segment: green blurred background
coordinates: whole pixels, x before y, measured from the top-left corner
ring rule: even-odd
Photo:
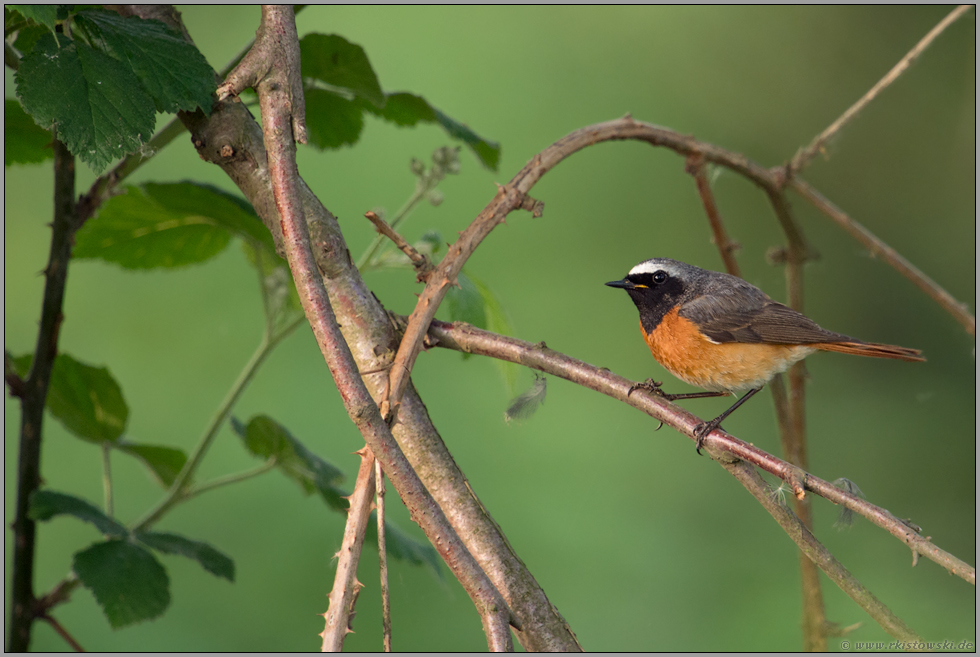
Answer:
[[[451,240],[531,156],[573,129],[626,114],[696,136],[770,166],[783,162],[859,98],[950,10],[943,7],[716,8],[310,7],[298,16],[299,32],[338,33],[365,48],[385,91],[412,91],[504,147],[500,171],[487,172],[463,149],[463,173],[443,182],[444,204],[420,207],[403,231],[410,240],[433,228]],[[503,423],[509,393],[492,361],[436,349],[420,356],[413,379],[458,463],[517,551],[588,650],[795,650],[801,648],[799,575],[794,545],[742,487],[674,431],[611,399],[552,377],[544,407],[523,425]],[[941,548],[976,563],[975,341],[934,302],[795,196],[798,221],[821,257],[806,268],[806,313],[831,330],[924,350],[929,362],[914,364],[821,354],[807,360],[811,471],[824,479],[851,478],[874,503],[917,523]],[[542,219],[516,212],[486,240],[466,267],[499,295],[516,334],[636,380],[651,376],[687,390],[652,360],[638,333],[636,311],[624,294],[602,286],[645,258],[663,256],[721,270],[693,182],[677,154],[638,143],[609,143],[587,149],[558,166],[532,192],[547,205]],[[54,614],[90,651],[265,651],[317,649],[344,521],[276,472],[178,506],[158,527],[211,543],[236,559],[236,583],[212,578],[186,559],[162,557],[171,577],[172,607],[158,620],[112,632],[90,593],[81,589]],[[975,13],[951,27],[897,83],[882,94],[804,174],[809,182],[975,310]],[[139,441],[190,448],[261,336],[261,306],[253,272],[238,248],[204,265],[176,271],[135,273],[94,261],[74,263],[70,274],[60,348],[87,362],[111,368],[130,406],[129,436]],[[848,531],[835,529],[836,507],[815,499],[815,533],[854,575],[926,639],[975,641],[975,588],[924,558],[914,569],[906,546],[861,518]],[[340,222],[355,258],[374,235],[362,213],[377,206],[395,211],[413,190],[409,161],[450,142],[438,127],[400,129],[369,117],[357,146],[327,153],[301,149],[300,172]],[[353,478],[362,439],[349,420],[307,327],[276,350],[234,411],[242,419],[266,412]],[[33,349],[49,235],[51,162],[4,170],[4,344],[16,354]],[[470,600],[457,583],[397,562],[391,565],[394,647],[399,650],[481,650],[487,647]],[[784,301],[783,271],[765,263],[765,251],[784,241],[763,193],[727,171],[713,185],[746,279]],[[99,450],[72,437],[48,416],[42,465],[46,486],[101,501]],[[192,37],[213,66],[220,68],[254,36],[259,8],[187,7],[181,10]],[[99,539],[96,530],[73,519],[40,525],[36,589],[43,593],[68,573],[72,553]],[[218,168],[200,161],[185,135],[136,173],[131,182],[191,179],[235,189]],[[118,455],[113,460],[117,516],[130,522],[163,494],[137,462]],[[358,575],[365,584],[348,650],[381,649],[376,557],[366,550]],[[725,423],[732,434],[779,453],[771,400],[766,393]],[[367,273],[368,284],[389,309],[408,314],[420,288],[406,270]],[[863,622],[851,640],[888,640],[884,632],[825,577],[827,618],[845,625]],[[226,427],[207,457],[201,479],[256,466]],[[5,401],[5,520],[12,520],[18,406]],[[38,623],[32,647],[38,651],[68,648],[47,625]],[[702,417],[714,417],[728,400],[684,402]],[[404,529],[423,537],[398,502],[391,513]],[[82,166],[79,191],[94,177]],[[16,93],[7,70],[4,95]]]

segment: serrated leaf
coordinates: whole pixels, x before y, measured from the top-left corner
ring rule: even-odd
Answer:
[[[58,7],[57,5],[7,5],[18,12],[25,18],[48,28],[51,32],[55,31],[56,26]]]
[[[385,103],[385,96],[363,48],[356,44],[351,43],[339,35],[327,35],[316,33],[306,34],[300,41],[302,76],[316,79],[332,86],[348,89],[356,96],[366,100],[376,107],[383,107]]]
[[[35,520],[46,521],[58,515],[70,515],[94,525],[105,535],[120,537],[128,536],[128,530],[120,523],[106,515],[99,509],[85,500],[66,494],[48,490],[37,490],[30,496],[28,515]]]
[[[389,556],[409,563],[413,565],[428,565],[441,580],[444,576],[442,569],[442,560],[435,548],[427,541],[423,542],[417,540],[396,525],[386,519],[385,525],[386,545]],[[377,545],[378,540],[376,512],[372,511],[365,533],[365,539]]]
[[[18,101],[14,99],[5,99],[4,124],[4,167],[14,164],[28,164],[39,163],[53,157],[53,150],[51,146],[52,137],[51,133],[37,126],[31,118],[26,114]]]
[[[187,456],[182,450],[165,446],[149,445],[123,441],[118,441],[114,445],[118,450],[138,458],[153,474],[164,489],[169,489],[186,462]]]
[[[147,549],[122,539],[113,539],[108,541],[97,543],[74,555],[73,569],[83,584],[92,591],[113,628],[118,628],[157,617],[163,613],[170,604],[169,579],[165,569]]]
[[[116,441],[124,430],[128,417],[128,409],[118,384],[106,368],[98,368],[82,363],[64,353],[57,356],[53,365],[46,403],[47,410],[71,432],[82,439],[93,442]],[[23,378],[28,375],[33,357],[32,353],[10,359],[15,371]]]
[[[121,388],[106,368],[97,368],[80,362],[63,352],[56,357],[52,371],[46,404],[48,409],[67,429],[78,437],[91,442],[116,441],[124,430],[128,417],[128,408],[122,395]]]
[[[271,236],[256,215],[235,197],[210,186],[187,182],[165,184],[147,183],[139,187],[128,187],[125,194],[113,197],[104,205],[99,214],[78,231],[73,255],[77,258],[98,258],[131,269],[144,269],[160,267],[177,267],[204,262],[220,253],[228,244],[233,233],[260,242],[273,249]]]
[[[13,45],[15,49],[21,53],[27,53],[31,51],[38,40],[46,34],[51,34],[47,27],[37,25],[30,25],[17,31],[17,37]]]
[[[281,425],[266,415],[253,416],[246,427],[233,417],[231,421],[232,428],[244,441],[246,449],[254,455],[266,459],[276,457],[276,467],[289,477],[299,483],[306,493],[318,492],[329,505],[338,510],[347,510],[349,504],[342,499],[343,493],[334,486],[345,478],[341,470],[311,452]]]
[[[153,102],[127,65],[83,43],[65,37],[48,34],[39,39],[32,50],[23,58],[15,75],[18,96],[28,114],[44,129],[57,124],[57,136],[71,152],[99,172],[113,160],[139,150],[155,128],[155,111]]]
[[[233,582],[235,577],[235,568],[233,560],[206,543],[192,540],[176,534],[161,532],[136,532],[136,538],[151,548],[164,553],[181,555],[197,561],[205,570],[216,576],[221,577]]]
[[[206,114],[210,114],[213,93],[216,88],[215,74],[202,54],[179,34],[158,20],[147,20],[136,17],[124,17],[114,12],[98,10],[86,10],[78,13],[75,19],[77,27],[85,32],[91,43],[120,61],[126,63],[153,99],[158,112],[194,111],[199,106]]]
[[[482,138],[466,125],[456,121],[431,105],[423,97],[403,92],[387,94],[383,110],[364,103],[362,107],[376,115],[399,126],[413,126],[420,122],[440,124],[452,138],[462,141],[470,148],[485,167],[496,172],[499,162],[501,150],[499,143]]]
[[[321,89],[311,88],[304,92],[306,104],[308,137],[308,143],[319,149],[335,149],[348,145],[352,145],[358,141],[363,127],[363,111],[358,105],[332,92]]]

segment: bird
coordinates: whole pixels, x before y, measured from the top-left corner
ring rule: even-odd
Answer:
[[[627,396],[637,389],[645,389],[669,400],[722,396],[749,391],[717,418],[695,426],[696,447],[699,454],[706,436],[719,427],[724,420],[775,376],[817,350],[914,362],[925,360],[917,349],[868,342],[826,330],[804,315],[772,299],[757,287],[733,275],[707,270],[669,258],[653,258],[639,263],[622,279],[604,284],[626,291],[638,309],[642,335],[654,358],[676,378],[710,392],[667,395],[652,378],[631,387]]]

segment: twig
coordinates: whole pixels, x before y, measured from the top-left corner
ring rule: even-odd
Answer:
[[[383,645],[385,652],[392,652],[391,624],[387,553],[385,527],[385,497],[386,491],[384,482],[385,478],[380,462],[375,461],[375,471],[377,522],[380,574],[380,589],[382,600]]]
[[[743,461],[732,463],[718,462],[741,483],[773,517],[799,548],[801,557],[820,569],[879,624],[887,632],[898,640],[910,642],[922,640],[917,634],[883,604],[842,565],[833,556],[813,535],[810,529],[784,506],[775,501],[771,489],[752,466]],[[826,627],[808,628],[804,649],[810,651],[826,645]],[[805,616],[804,620],[812,623],[815,619]],[[821,597],[819,609],[822,613],[823,606]]]
[[[663,422],[693,440],[695,427],[701,422],[697,417],[659,397],[637,393],[627,396],[633,382],[604,369],[593,366],[537,344],[488,332],[465,324],[451,324],[434,320],[429,332],[428,346],[437,346],[514,362],[570,381],[622,401]],[[903,541],[908,547],[970,583],[975,585],[975,568],[941,549],[890,513],[811,474],[805,474],[805,488],[836,504],[845,506]],[[785,481],[798,479],[798,468],[718,429],[705,439],[705,446],[729,453],[762,469]]]
[[[75,159],[55,135],[54,143],[54,214],[49,258],[45,271],[45,283],[39,329],[31,369],[23,385],[23,394],[21,398],[21,420],[17,472],[17,493],[13,543],[14,547],[8,646],[9,652],[25,652],[29,648],[35,598],[33,590],[36,524],[28,515],[29,496],[40,487],[40,465],[42,430],[45,405],[52,368],[57,354],[68,267],[73,239],[77,224],[75,199]]]
[[[882,91],[899,78],[945,29],[971,9],[973,5],[961,5],[951,12],[928,33],[877,83],[835,121],[794,156],[789,166],[790,173],[794,175],[806,167],[816,154],[823,151],[826,144],[832,138]]]
[[[38,616],[39,619],[49,623],[56,632],[77,652],[87,652],[57,620],[48,614],[45,613]]]
[[[369,211],[364,214],[375,226],[378,232],[391,240],[412,262],[417,274],[417,281],[422,282],[428,281],[434,266],[428,257],[420,253],[380,217],[374,211]]]
[[[363,585],[356,578],[357,568],[362,551],[366,528],[368,523],[375,491],[375,458],[369,447],[365,446],[357,452],[361,461],[353,493],[348,498],[350,505],[341,548],[335,555],[338,561],[333,587],[329,596],[329,606],[325,615],[325,630],[319,635],[323,638],[321,652],[341,652],[346,635],[352,632],[351,624],[354,616],[354,605],[359,592]]]
[[[801,178],[795,178],[788,182],[788,186],[835,222],[869,250],[871,255],[882,260],[912,282],[964,326],[969,335],[975,335],[975,316],[969,312],[967,304],[958,301],[942,287],[859,223],[855,221]]]
[[[238,68],[254,65],[264,73],[259,77],[255,71],[241,71],[233,76],[239,80],[255,80],[262,111],[262,125],[273,195],[279,212],[283,243],[297,290],[321,352],[340,392],[347,412],[378,459],[411,513],[474,602],[492,650],[512,649],[509,624],[520,625],[495,587],[462,542],[401,451],[364,384],[337,322],[312,253],[295,159],[295,146],[291,132],[295,127],[295,118],[289,110],[297,98],[289,96],[289,79],[299,76],[298,43],[291,6],[262,6],[262,19],[253,53],[265,53],[264,57],[247,55]],[[295,51],[295,57],[282,51]]]
[[[735,255],[738,245],[729,239],[716,204],[711,187],[705,168],[703,159],[697,156],[689,156],[685,168],[686,172],[693,176],[713,234],[713,241],[718,249],[727,273],[741,278],[740,270]]]
[[[181,496],[180,501],[184,502],[203,493],[212,491],[225,486],[242,482],[265,473],[276,467],[277,463],[277,459],[274,455],[261,465],[249,470],[218,477],[202,484],[186,489]]]
[[[784,458],[803,472],[803,482],[792,481],[795,494],[793,502],[796,515],[807,530],[813,532],[813,525],[811,504],[804,494],[806,472],[808,468],[805,395],[806,372],[804,361],[792,365],[789,371],[788,423],[780,423]],[[807,246],[801,230],[793,217],[788,201],[782,191],[766,190],[779,223],[786,237],[785,261],[787,294],[790,307],[802,313],[804,309],[803,265],[808,256]],[[803,605],[803,647],[806,652],[825,652],[827,648],[827,622],[817,563],[801,552],[800,563]],[[780,394],[782,383],[780,379],[780,391],[773,390],[774,403],[786,404],[785,395]],[[777,417],[783,413],[777,408]]]
[[[101,445],[103,472],[103,481],[104,503],[106,516],[113,517],[114,513],[113,494],[111,472],[111,443],[105,440]]]

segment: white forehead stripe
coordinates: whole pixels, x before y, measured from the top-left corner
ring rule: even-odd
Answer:
[[[679,270],[670,263],[662,260],[653,259],[646,261],[640,263],[630,270],[628,275],[645,274],[652,274],[658,271],[663,271],[670,275],[675,276],[679,274]]]

